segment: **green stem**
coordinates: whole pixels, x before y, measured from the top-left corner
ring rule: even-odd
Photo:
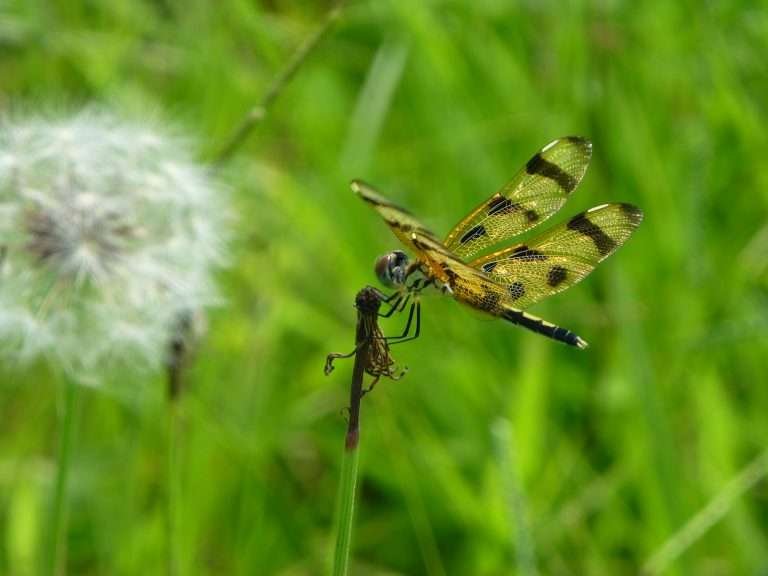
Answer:
[[[345,576],[348,572],[358,472],[359,444],[359,418],[360,404],[363,394],[363,389],[362,385],[370,343],[366,323],[359,319],[356,336],[356,350],[350,392],[350,400],[349,417],[342,463],[341,480],[339,496],[339,520],[333,572],[333,576]]]
[[[65,385],[65,398],[60,435],[60,440],[51,523],[52,529],[52,536],[50,542],[46,573],[53,576],[65,573],[65,562],[66,554],[65,539],[67,520],[67,508],[66,504],[70,465],[74,432],[74,425],[78,391],[79,385],[68,379]]]
[[[316,31],[301,44],[287,64],[272,81],[261,100],[251,108],[230,136],[222,148],[210,163],[215,168],[219,167],[226,163],[235,152],[245,141],[253,130],[263,121],[272,105],[277,98],[283,91],[315,49],[334,23],[341,15],[345,0],[337,0],[325,16]]]
[[[768,475],[768,450],[761,453],[744,468],[721,489],[710,502],[689,520],[683,527],[670,537],[656,553],[648,559],[642,570],[642,574],[653,575],[665,573],[672,565],[688,548],[701,539],[703,535],[728,514],[740,498]]]
[[[179,572],[179,561],[178,524],[176,515],[180,491],[178,483],[179,479],[178,466],[178,400],[171,398],[168,403],[167,457],[166,479],[167,485],[165,518],[166,530],[166,569],[168,576],[177,576]]]
[[[516,559],[517,573],[523,576],[534,576],[538,574],[534,543],[527,514],[525,496],[520,478],[520,474],[516,461],[516,447],[513,440],[512,429],[512,424],[508,419],[500,418],[494,424],[492,430],[496,443],[497,456],[499,460],[499,468],[502,478],[503,486],[507,502],[507,509],[510,525],[515,527],[515,538],[513,548],[513,552]]]
[[[340,501],[339,514],[339,519],[334,561],[333,576],[345,576],[348,572],[356,492],[358,469],[359,445],[349,448],[345,447],[342,461],[341,482],[339,496]]]
[[[166,371],[167,424],[166,447],[166,492],[165,496],[166,564],[166,576],[177,576],[180,572],[180,561],[179,522],[181,491],[181,474],[179,462],[181,392],[184,387],[184,370],[189,360],[190,346],[194,339],[194,310],[182,310],[177,315],[175,325],[166,353]]]

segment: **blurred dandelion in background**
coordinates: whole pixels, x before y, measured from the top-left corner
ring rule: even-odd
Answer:
[[[44,356],[80,382],[98,383],[100,373],[116,364],[148,369],[160,367],[179,315],[217,302],[213,273],[224,261],[224,236],[227,213],[223,194],[204,169],[193,162],[185,142],[151,125],[127,122],[105,111],[87,110],[70,117],[5,119],[0,125],[0,349],[6,358],[23,363]]]
[[[68,477],[73,444],[74,416],[78,384],[100,384],[111,369],[122,367],[137,372],[153,370],[168,362],[168,347],[182,337],[179,318],[185,318],[218,301],[212,275],[225,259],[225,227],[228,216],[224,195],[205,169],[193,161],[186,142],[150,124],[125,121],[108,112],[90,109],[68,117],[7,118],[0,123],[0,354],[19,365],[45,357],[55,369],[63,369],[67,383],[60,418],[58,461],[52,502],[47,573],[60,574],[66,565],[66,508]],[[171,507],[169,503],[169,544],[174,542]],[[175,462],[173,435],[169,440],[169,462]],[[175,409],[168,421],[175,428]]]

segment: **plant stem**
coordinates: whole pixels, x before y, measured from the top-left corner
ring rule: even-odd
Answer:
[[[177,315],[175,328],[169,341],[166,356],[166,392],[167,410],[166,465],[165,525],[166,535],[166,576],[178,576],[180,548],[178,530],[179,523],[178,518],[181,489],[181,476],[179,468],[180,420],[180,403],[184,385],[184,372],[189,359],[190,346],[194,338],[193,318],[195,313],[184,309]]]
[[[348,572],[356,492],[359,454],[359,448],[356,444],[352,449],[345,445],[342,461],[341,482],[339,496],[340,503],[339,510],[339,519],[334,561],[333,576],[346,576]]]
[[[339,491],[339,516],[338,531],[336,535],[336,549],[333,562],[333,576],[346,576],[349,569],[349,556],[352,540],[352,528],[355,512],[355,494],[357,490],[357,465],[360,452],[357,445],[352,448],[344,447],[344,454],[341,460],[341,483]]]
[[[177,462],[178,462],[178,426],[179,418],[178,413],[179,409],[177,400],[171,397],[168,401],[167,412],[168,429],[167,434],[167,461],[166,476],[167,486],[165,518],[166,530],[166,569],[168,576],[177,576],[179,572],[179,553],[177,521],[176,514],[180,491],[178,486],[179,478]]]
[[[66,550],[65,541],[67,521],[67,508],[66,504],[70,465],[74,432],[75,415],[79,385],[67,378],[65,386],[64,410],[62,416],[59,446],[51,524],[52,528],[52,534],[47,561],[46,573],[53,576],[65,573]]]
[[[318,29],[301,44],[283,70],[274,78],[260,101],[252,107],[232,133],[220,151],[214,158],[211,163],[213,167],[217,168],[226,163],[247,138],[255,127],[263,121],[273,103],[305,62],[340,15],[344,4],[344,0],[339,0],[332,7],[325,16]]]
[[[342,460],[342,467],[339,497],[339,516],[337,538],[335,551],[333,576],[345,576],[348,572],[358,472],[359,446],[359,416],[360,404],[363,394],[362,384],[370,345],[370,331],[363,319],[364,313],[358,308],[359,316],[356,337],[356,348],[350,393],[349,421],[345,438],[345,448]],[[374,314],[378,311],[379,302],[376,300]]]
[[[355,300],[357,311],[357,319],[354,351],[348,354],[330,354],[326,361],[325,371],[327,375],[333,369],[332,365],[334,358],[344,358],[354,355],[354,364],[350,392],[349,418],[345,441],[345,449],[342,460],[342,468],[339,501],[337,533],[333,572],[333,576],[345,576],[348,572],[358,472],[360,425],[359,421],[361,400],[364,394],[372,389],[380,376],[394,377],[391,368],[394,363],[389,354],[389,349],[378,326],[378,315],[383,300],[381,292],[367,285],[357,293]],[[375,378],[364,392],[363,385],[363,376],[367,372]]]

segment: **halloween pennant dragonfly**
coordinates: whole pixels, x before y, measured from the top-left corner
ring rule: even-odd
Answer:
[[[521,326],[548,337],[579,348],[586,348],[588,343],[574,333],[523,311],[527,307],[578,283],[628,239],[644,218],[639,207],[625,203],[602,204],[572,217],[566,222],[546,230],[523,243],[516,243],[488,253],[484,252],[544,222],[561,208],[584,176],[591,157],[591,143],[582,137],[565,137],[553,141],[542,149],[500,190],[473,210],[453,228],[442,242],[409,212],[381,196],[369,185],[359,180],[352,181],[351,187],[362,199],[375,208],[402,243],[417,256],[412,262],[402,250],[395,250],[379,258],[376,263],[376,275],[384,285],[398,289],[390,298],[390,310],[384,316],[403,310],[410,299],[411,305],[405,331],[400,342],[408,335],[415,310],[416,314],[416,338],[420,329],[420,304],[418,296],[423,288],[432,285],[471,307]]]

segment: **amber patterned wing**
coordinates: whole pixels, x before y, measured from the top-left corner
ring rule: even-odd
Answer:
[[[474,308],[524,327],[534,332],[579,348],[587,348],[587,343],[574,333],[521,310],[514,306],[508,287],[494,281],[487,275],[461,261],[444,246],[433,238],[412,233],[412,243],[424,257],[432,275],[448,286],[455,299]]]
[[[469,265],[482,271],[492,280],[506,288],[505,302],[517,308],[525,308],[549,296],[569,288],[584,278],[602,261],[615,251],[628,239],[643,219],[642,210],[630,204],[617,203],[598,206],[575,216],[567,222],[550,229],[525,243],[512,246],[472,261]]]
[[[352,190],[375,209],[382,217],[402,243],[414,250],[419,251],[412,241],[412,234],[416,233],[439,242],[433,233],[425,227],[407,210],[391,202],[382,196],[371,186],[360,180],[354,180],[351,184]]]
[[[552,142],[531,158],[523,169],[497,193],[480,205],[461,221],[446,237],[445,245],[460,258],[467,259],[504,240],[520,234],[545,221],[563,206],[569,195],[578,185],[585,173],[591,157],[591,143],[583,137],[563,137]]]

